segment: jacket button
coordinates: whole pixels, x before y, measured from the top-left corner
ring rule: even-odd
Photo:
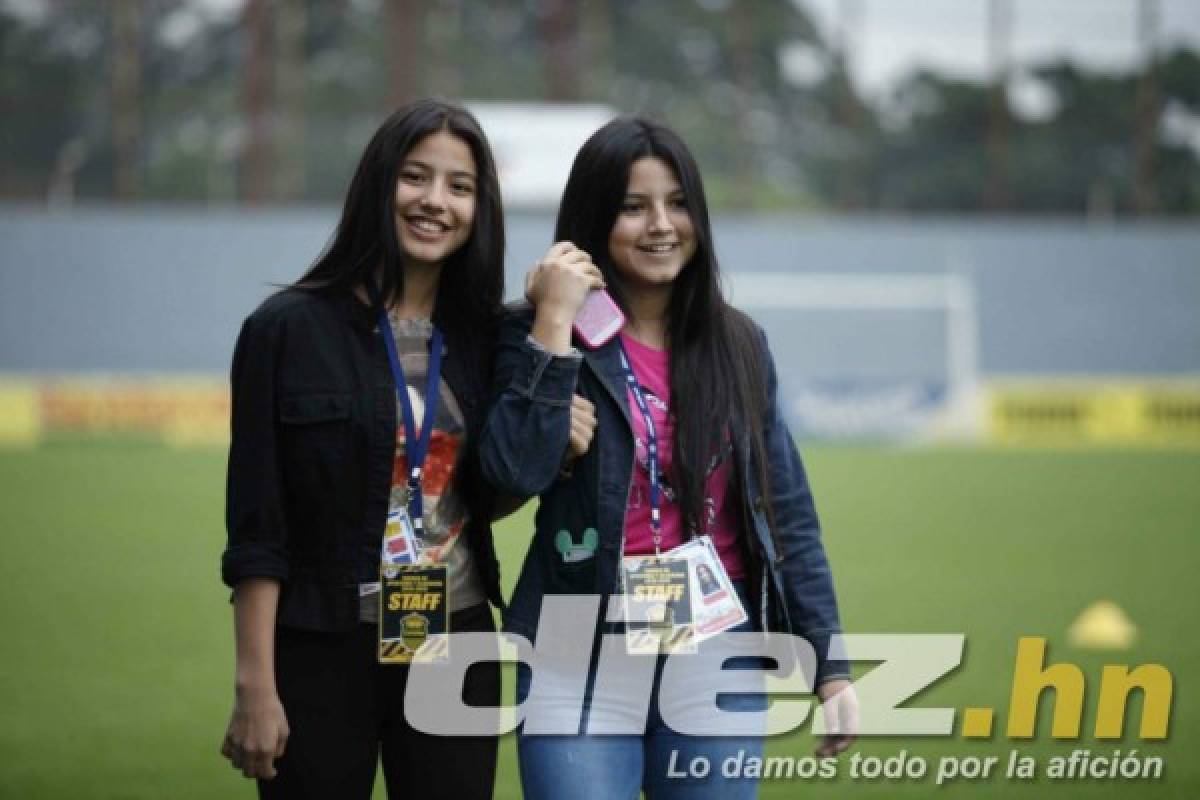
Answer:
[[[753,506],[754,510],[760,513],[764,511],[764,501],[762,496],[760,494],[754,498],[753,502]]]

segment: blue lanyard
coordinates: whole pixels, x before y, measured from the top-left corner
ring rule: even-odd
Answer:
[[[425,393],[425,409],[419,436],[416,430],[414,414],[403,369],[396,350],[394,335],[386,310],[380,309],[380,329],[387,333],[384,337],[392,375],[403,412],[403,422],[405,429],[405,448],[406,460],[409,471],[407,500],[408,510],[414,529],[419,532],[423,527],[423,502],[420,480],[431,440],[438,401],[443,339],[442,333],[437,327],[433,327]]]
[[[623,342],[618,339],[620,347],[619,352],[627,386],[632,394],[641,413],[646,431],[647,464],[650,486],[651,526],[655,555],[661,555],[661,493],[658,450],[658,443],[655,426],[642,390],[633,371]]]

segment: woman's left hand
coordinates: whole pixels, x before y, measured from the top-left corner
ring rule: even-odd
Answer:
[[[817,693],[822,703],[822,711],[827,732],[814,753],[818,756],[836,756],[850,747],[856,739],[859,725],[859,706],[856,693],[851,682],[844,679],[834,679],[822,683],[818,688]]]
[[[568,453],[568,461],[573,461],[586,453],[592,440],[596,425],[595,407],[589,400],[575,393],[572,397],[570,416],[570,433]]]

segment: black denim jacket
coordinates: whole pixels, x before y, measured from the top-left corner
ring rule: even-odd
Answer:
[[[385,525],[392,475],[397,423],[395,391],[381,334],[372,311],[348,292],[285,290],[271,297],[245,320],[232,361],[232,438],[228,470],[226,518],[228,541],[222,560],[222,579],[231,587],[247,577],[273,577],[283,581],[277,620],[280,626],[325,631],[347,630],[358,621],[358,582],[377,580],[380,542]],[[442,375],[462,408],[467,434],[454,474],[454,485],[462,494],[468,514],[464,532],[481,585],[491,603],[502,606],[491,527],[494,492],[479,476],[477,446],[490,367],[490,353],[471,352],[448,337]]]

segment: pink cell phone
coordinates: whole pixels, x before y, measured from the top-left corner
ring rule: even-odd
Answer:
[[[573,329],[585,345],[592,350],[605,344],[619,332],[625,323],[625,317],[621,310],[604,289],[593,289],[589,294],[574,320]]]

